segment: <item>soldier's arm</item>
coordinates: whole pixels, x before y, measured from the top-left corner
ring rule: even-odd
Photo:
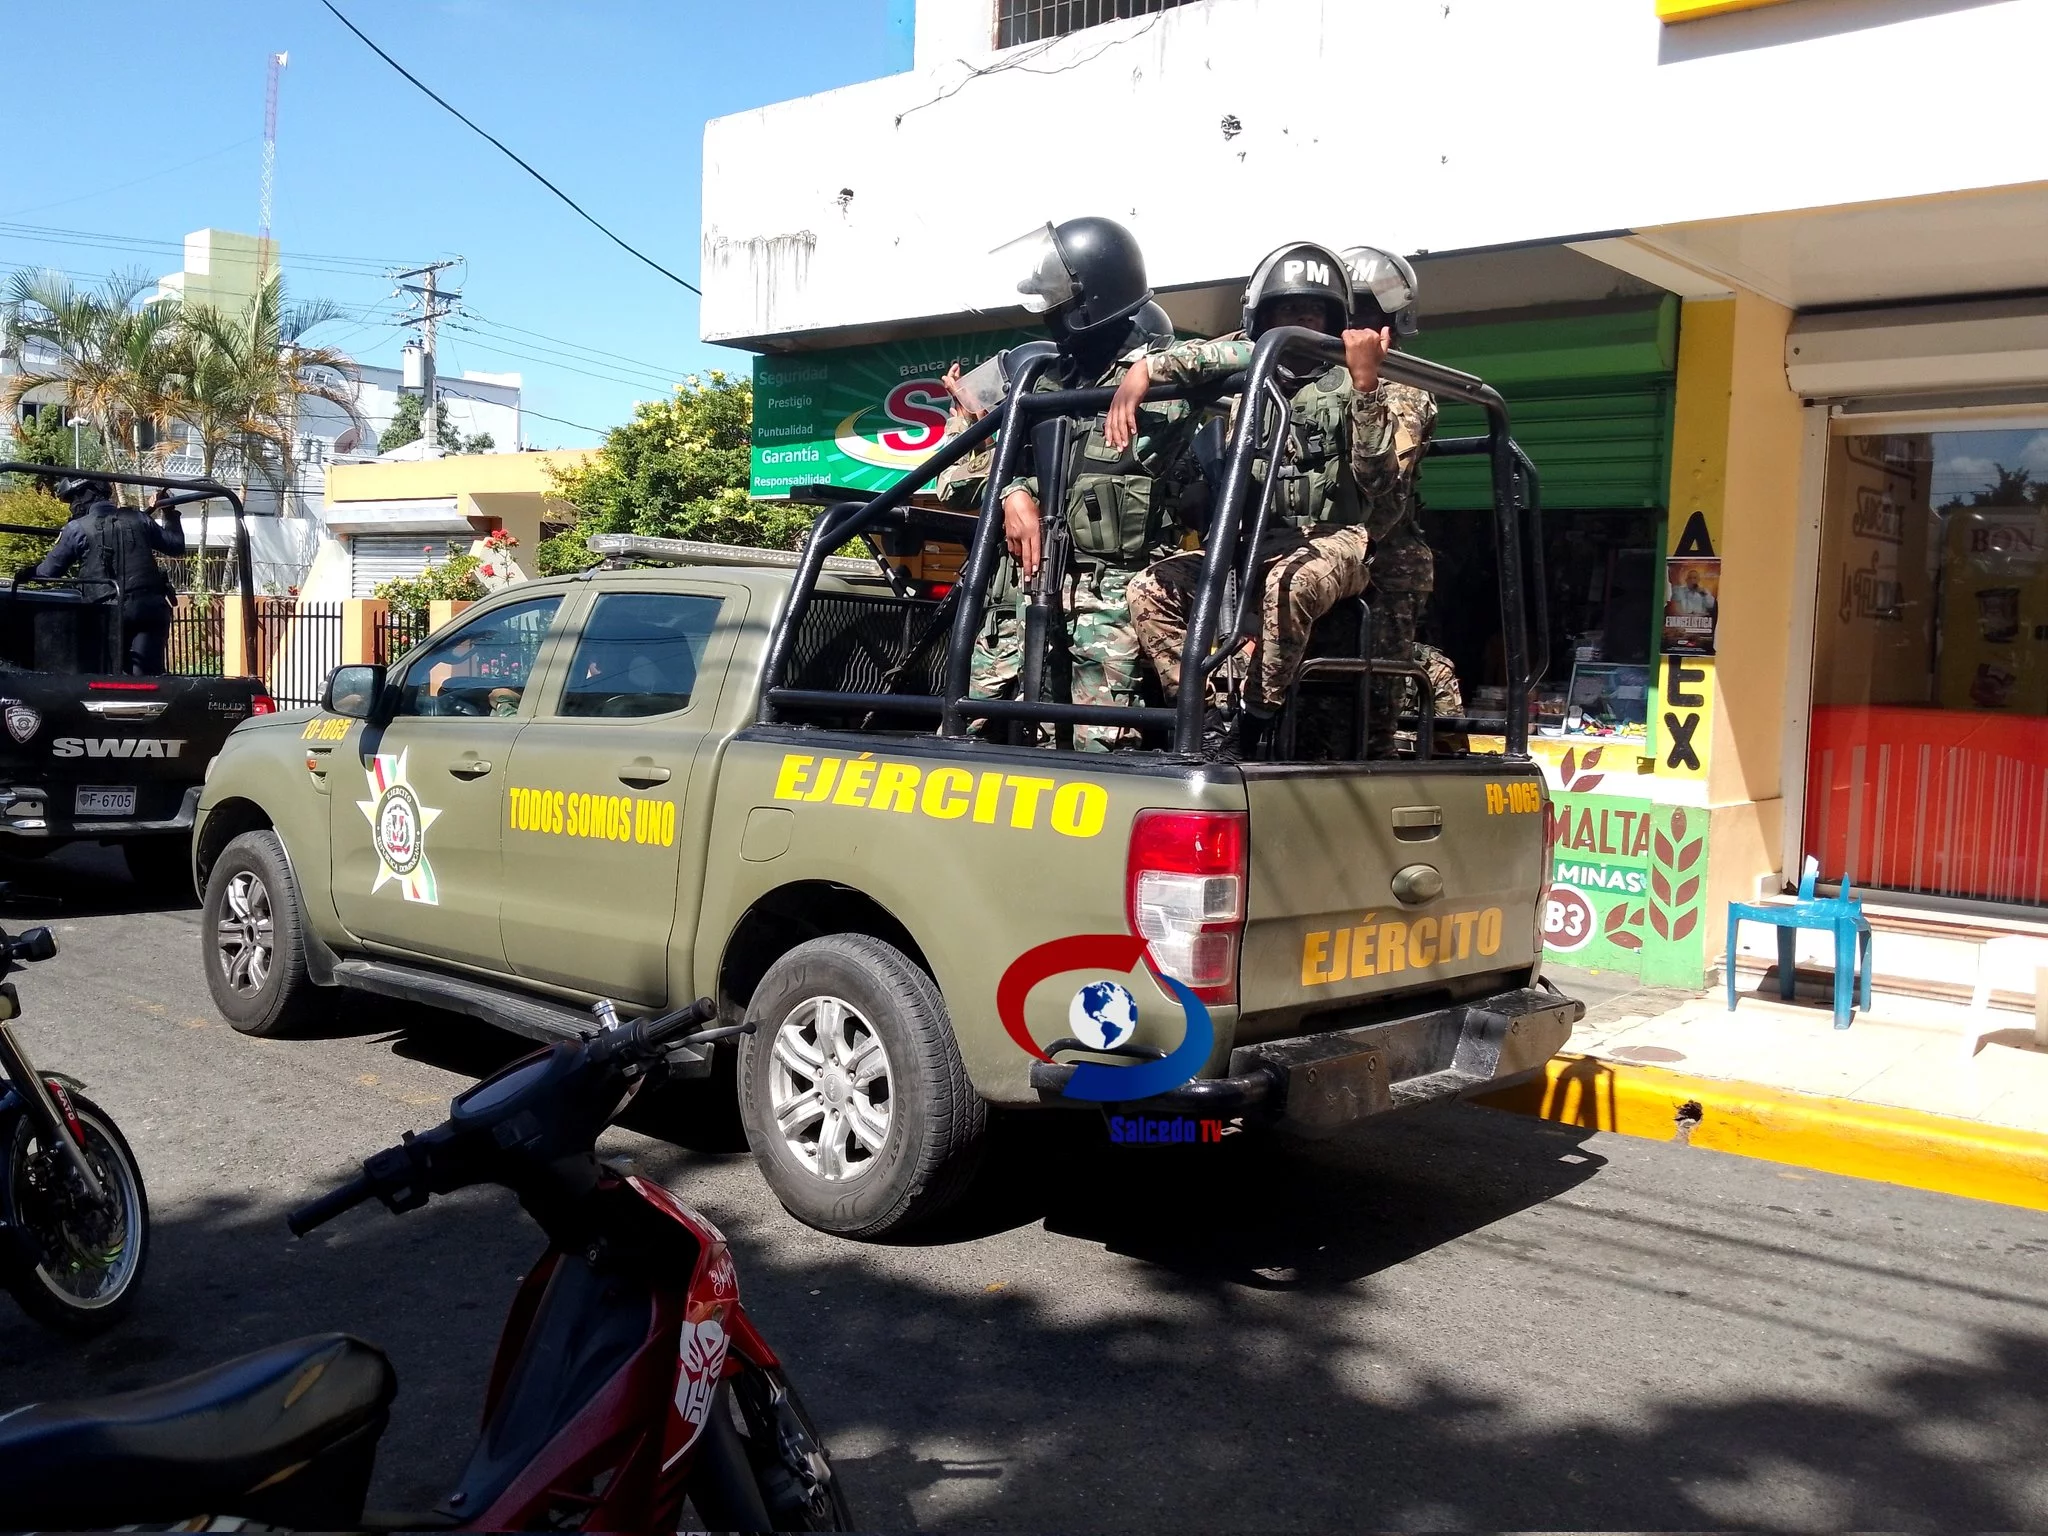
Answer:
[[[1369,497],[1402,487],[1412,479],[1434,427],[1436,408],[1434,398],[1426,393],[1383,382],[1370,391],[1354,391],[1350,407],[1350,467],[1363,495]]]
[[[1179,342],[1136,359],[1128,367],[1105,415],[1105,440],[1110,448],[1120,452],[1137,436],[1137,410],[1147,390],[1156,383],[1189,384],[1220,380],[1249,366],[1253,345],[1248,339]]]

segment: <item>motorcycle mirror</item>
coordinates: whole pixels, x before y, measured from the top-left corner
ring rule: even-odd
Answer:
[[[43,961],[55,956],[59,949],[51,931],[47,926],[38,926],[25,931],[13,943],[12,947],[19,958],[31,962]]]

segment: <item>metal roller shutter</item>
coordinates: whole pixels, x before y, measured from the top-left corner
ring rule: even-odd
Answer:
[[[1676,361],[1677,301],[1669,298],[1652,304],[1553,318],[1428,328],[1410,344],[1417,353],[1478,375],[1499,389],[1508,402],[1512,430],[1543,476],[1543,502],[1550,509],[1606,510],[1663,508],[1669,493],[1669,450]],[[1490,475],[1482,458],[1426,460],[1419,485],[1424,504],[1437,510],[1481,510],[1490,506]],[[1484,430],[1480,411],[1454,405],[1441,411],[1437,434],[1456,437]]]
[[[402,533],[382,534],[359,533],[351,536],[352,596],[361,599],[373,597],[376,585],[388,580],[418,577],[430,562],[441,560],[467,546],[471,540],[443,534]]]

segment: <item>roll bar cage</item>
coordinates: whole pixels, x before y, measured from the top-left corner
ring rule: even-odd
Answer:
[[[210,499],[225,499],[232,512],[235,531],[235,551],[241,613],[242,676],[257,676],[253,567],[246,522],[249,515],[239,494],[215,480],[84,469],[8,460],[0,462],[0,473],[18,473],[54,479],[73,478],[174,491],[167,504],[173,507]],[[0,523],[0,531],[54,539],[62,529]],[[12,582],[18,587],[19,575],[15,572]]]
[[[1230,440],[1182,655],[1182,694],[1173,708],[970,698],[972,647],[984,616],[988,588],[1003,550],[1002,487],[1015,479],[1033,424],[1058,417],[1093,417],[1109,404],[1114,388],[1037,390],[1051,356],[1026,360],[1001,404],[879,494],[837,501],[822,512],[802,548],[791,592],[770,630],[758,720],[777,724],[785,710],[836,706],[886,714],[938,714],[941,736],[962,737],[975,719],[1171,729],[1174,755],[1200,758],[1205,689],[1194,685],[1234,649],[1241,602],[1225,646],[1218,646],[1227,577],[1236,568],[1249,578],[1267,508],[1259,505],[1248,529],[1245,514],[1255,495],[1254,460],[1272,458],[1287,420],[1277,374],[1283,363],[1335,365],[1344,361],[1341,339],[1303,328],[1280,327],[1259,338],[1240,385],[1157,385],[1147,391],[1148,401],[1239,392],[1260,409],[1240,411]],[[850,539],[886,528],[917,530],[968,542],[970,552],[955,585],[943,695],[855,694],[784,687],[799,630],[827,555]],[[1492,479],[1492,529],[1500,595],[1507,708],[1503,720],[1432,721],[1425,702],[1424,736],[1432,723],[1501,730],[1509,758],[1527,759],[1533,677],[1547,670],[1548,639],[1537,471],[1510,435],[1507,407],[1500,394],[1475,376],[1397,351],[1380,364],[1383,377],[1481,408],[1488,424],[1484,435],[1434,441],[1430,453],[1486,456]],[[910,506],[910,495],[994,436],[998,443],[978,515]],[[1064,506],[1063,463],[1038,467],[1041,505]],[[1535,576],[1539,668],[1533,675],[1526,583]],[[1412,665],[1371,663],[1391,675],[1412,675]]]

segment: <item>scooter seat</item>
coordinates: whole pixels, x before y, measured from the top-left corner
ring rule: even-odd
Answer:
[[[0,1528],[99,1528],[210,1515],[252,1518],[279,1524],[336,1528],[359,1518],[375,1452],[396,1388],[396,1375],[381,1350],[345,1334],[323,1334],[285,1343],[156,1387],[93,1399],[33,1404],[0,1416]]]

